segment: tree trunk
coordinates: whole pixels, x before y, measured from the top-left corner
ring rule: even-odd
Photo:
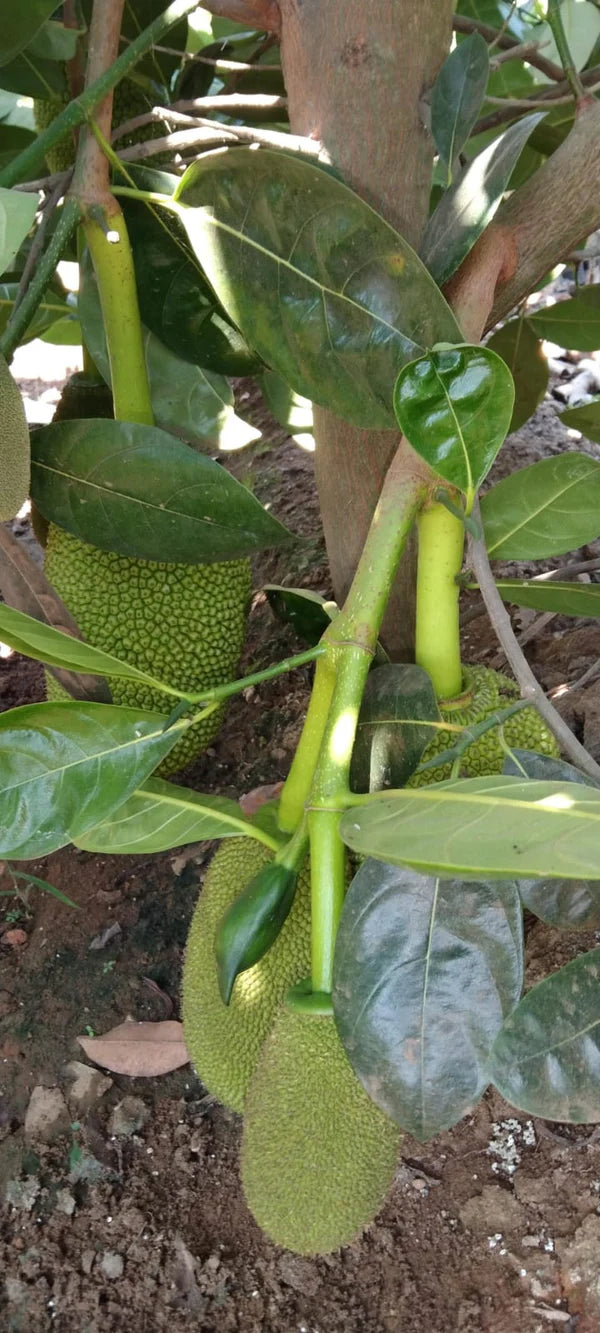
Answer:
[[[433,148],[420,113],[420,97],[431,86],[450,46],[453,0],[317,0],[280,0],[282,19],[282,53],[292,131],[320,139],[347,181],[416,248],[428,214]],[[316,470],[325,536],[336,597],[341,603],[349,586],[389,463],[399,440],[395,432],[357,430],[323,409],[315,408]],[[389,652],[398,660],[413,658],[414,609],[414,555],[402,571],[384,623],[383,639]]]

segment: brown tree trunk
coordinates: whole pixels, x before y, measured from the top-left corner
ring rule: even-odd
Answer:
[[[282,54],[292,130],[320,139],[347,181],[416,248],[427,217],[433,153],[431,139],[424,126],[420,109],[421,95],[431,86],[450,46],[454,0],[293,0],[280,0],[282,19]],[[392,432],[358,430],[317,407],[315,417],[317,481],[328,553],[336,596],[341,603],[347,592],[398,437]],[[402,571],[384,623],[384,643],[395,659],[413,657],[414,581],[412,567]]]

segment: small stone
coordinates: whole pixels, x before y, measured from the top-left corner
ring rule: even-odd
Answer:
[[[7,1204],[16,1209],[20,1209],[31,1212],[41,1188],[39,1180],[33,1176],[28,1176],[24,1181],[16,1179],[9,1180],[6,1185],[5,1196]]]
[[[95,1250],[87,1249],[82,1252],[80,1262],[82,1271],[86,1275],[90,1275],[96,1256]]]
[[[150,1112],[145,1103],[139,1098],[132,1096],[125,1096],[114,1108],[111,1114],[108,1125],[109,1135],[129,1137],[139,1132],[149,1120]]]
[[[485,1186],[480,1195],[467,1200],[459,1211],[460,1220],[467,1229],[475,1231],[482,1230],[502,1234],[517,1229],[523,1232],[526,1216],[524,1208],[508,1191],[498,1186]]]
[[[24,1301],[27,1295],[27,1285],[19,1279],[12,1277],[6,1277],[4,1284],[6,1298],[10,1304],[19,1305]]]
[[[2,943],[13,948],[20,948],[27,944],[28,937],[25,931],[19,928],[13,928],[4,932],[2,936]]]
[[[302,1295],[307,1296],[315,1296],[321,1287],[321,1279],[314,1263],[307,1259],[291,1254],[285,1254],[279,1260],[277,1264],[278,1275],[283,1282]]]
[[[34,1141],[38,1140],[50,1142],[69,1131],[70,1125],[70,1117],[64,1097],[59,1088],[39,1085],[33,1089],[26,1112],[24,1129],[26,1139]]]
[[[67,1216],[71,1216],[75,1212],[76,1202],[69,1190],[64,1188],[57,1191],[55,1206],[55,1210]]]
[[[124,1261],[122,1255],[112,1251],[104,1251],[101,1261],[101,1268],[103,1273],[106,1278],[112,1281],[118,1280],[122,1277],[124,1269]]]
[[[600,1320],[600,1270],[598,1262],[598,1256],[600,1252],[600,1216],[590,1213],[571,1238],[557,1241],[561,1264],[561,1273],[564,1293],[569,1302],[569,1308],[572,1314],[587,1316],[590,1328],[597,1327]]]
[[[146,1220],[144,1215],[140,1209],[136,1207],[130,1207],[121,1211],[119,1215],[119,1220],[122,1226],[134,1233],[141,1234],[146,1224]]]
[[[68,1104],[75,1115],[83,1117],[92,1107],[113,1085],[113,1081],[98,1069],[74,1060],[65,1067],[65,1073],[73,1081],[67,1093]]]

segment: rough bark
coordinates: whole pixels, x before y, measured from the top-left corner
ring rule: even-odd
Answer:
[[[282,54],[292,131],[320,139],[348,182],[416,247],[427,217],[433,149],[420,115],[421,96],[431,85],[450,47],[453,0],[436,0],[425,7],[422,0],[344,0],[324,4],[322,0],[281,0]],[[315,409],[317,481],[328,553],[337,600],[344,598],[361,551],[387,468],[399,440],[395,432],[359,431],[322,410]],[[405,571],[391,600],[383,631],[384,643],[395,658],[410,657],[412,652],[414,582],[411,571]]]

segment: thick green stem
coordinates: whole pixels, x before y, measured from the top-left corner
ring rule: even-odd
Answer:
[[[335,682],[335,670],[328,654],[317,661],[313,686],[303,729],[288,775],[281,793],[278,816],[279,827],[286,833],[293,833],[303,817],[304,807],[309,795],[330,706]]]
[[[81,217],[81,207],[75,199],[67,198],[60,212],[53,235],[37,266],[35,274],[20,304],[15,307],[0,342],[0,349],[5,359],[9,361],[29,325],[48,286],[53,277],[58,263]]]
[[[418,520],[417,612],[416,631],[416,661],[431,677],[437,697],[443,699],[450,699],[460,694],[462,689],[462,671],[460,653],[459,618],[459,586],[456,580],[462,565],[465,529],[463,523],[440,503],[434,503],[420,513]]]
[[[94,108],[106,95],[164,34],[180,20],[197,7],[198,0],[176,0],[136,37],[105,73],[93,83],[55,119],[49,127],[30,145],[0,172],[0,185],[9,187],[23,180],[31,179],[37,170],[42,168],[47,150],[53,147],[70,131],[83,124]]]
[[[154,421],[144,353],[133,262],[125,221],[120,210],[111,214],[109,222],[98,221],[89,217],[85,223],[85,232],[97,278],[110,364],[115,419],[153,425]]]
[[[339,811],[310,811],[308,817],[311,858],[311,979],[313,992],[331,993],[332,986],[335,939],[344,900],[346,872],[346,849],[337,831]],[[313,873],[314,866],[318,866],[318,873]]]

